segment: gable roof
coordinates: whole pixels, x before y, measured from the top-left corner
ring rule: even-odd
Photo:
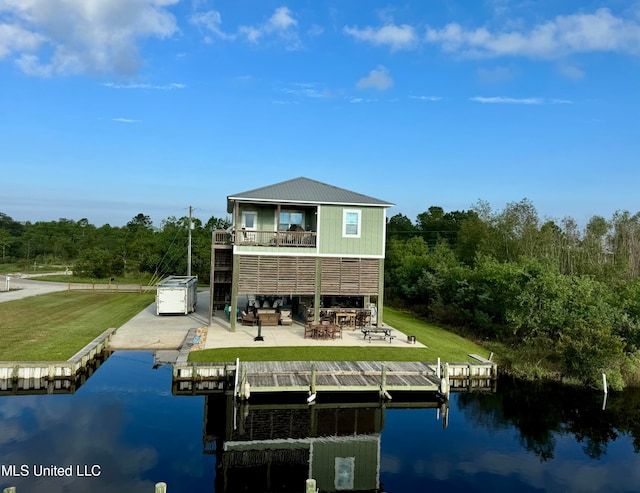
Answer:
[[[232,212],[232,203],[237,201],[246,202],[313,204],[331,204],[388,207],[395,205],[388,202],[304,177],[300,177],[271,185],[227,196],[228,212]]]

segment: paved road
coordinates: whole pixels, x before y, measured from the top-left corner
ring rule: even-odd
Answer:
[[[17,277],[13,275],[0,275],[0,302],[10,301],[53,292],[68,290],[68,283],[40,281],[32,278],[21,277]],[[8,284],[9,290],[7,292],[7,276],[9,279]]]

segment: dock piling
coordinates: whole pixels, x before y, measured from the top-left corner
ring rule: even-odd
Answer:
[[[313,363],[311,367],[310,388],[310,395],[315,395],[316,393],[316,374],[317,368],[315,363]]]
[[[317,489],[316,488],[316,480],[314,479],[307,479],[306,482],[306,486],[305,493],[316,493]]]

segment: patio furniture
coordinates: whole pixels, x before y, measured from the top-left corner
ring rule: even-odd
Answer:
[[[265,308],[261,308],[257,310],[258,320],[262,326],[275,326],[279,325],[280,315],[275,309]]]
[[[335,314],[336,323],[341,327],[346,328],[355,329],[357,313],[354,311],[336,311]]]
[[[284,326],[285,325],[292,325],[293,321],[291,315],[292,310],[290,309],[282,309],[281,307],[280,312],[280,324]]]
[[[314,327],[310,324],[305,324],[304,329],[304,338],[314,338],[315,331]]]
[[[248,313],[243,311],[242,313],[242,317],[241,322],[243,326],[254,326],[258,324],[258,319],[254,313],[255,312],[251,311]]]
[[[368,339],[370,343],[373,337],[375,337],[386,341],[388,337],[390,344],[396,336],[392,335],[392,329],[386,328],[380,328],[366,327],[361,329],[361,331],[365,340]]]
[[[371,310],[362,310],[356,313],[355,322],[355,327],[361,329],[365,327],[371,327]]]
[[[337,335],[340,339],[342,336],[341,328],[338,325],[326,323],[319,324],[309,324],[305,325],[305,338],[324,339],[335,339]]]
[[[334,325],[333,330],[331,336],[334,339],[338,338],[342,339],[342,327],[339,325]]]

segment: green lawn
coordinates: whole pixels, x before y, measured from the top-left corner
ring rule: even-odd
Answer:
[[[470,360],[467,354],[474,353],[488,357],[488,351],[477,345],[448,331],[427,323],[410,315],[385,307],[385,323],[408,335],[415,335],[417,340],[426,345],[426,349],[417,348],[406,343],[406,338],[397,338],[392,345],[373,345],[365,347],[342,347],[328,346],[300,347],[226,348],[190,352],[189,361],[196,362],[233,361],[237,358],[246,361],[275,361],[290,360],[303,361],[307,360],[322,361],[436,361],[438,357],[449,362]]]
[[[83,292],[59,292],[0,303],[0,361],[59,361],[68,359],[108,328],[119,327],[154,301],[154,293],[99,293]]]

